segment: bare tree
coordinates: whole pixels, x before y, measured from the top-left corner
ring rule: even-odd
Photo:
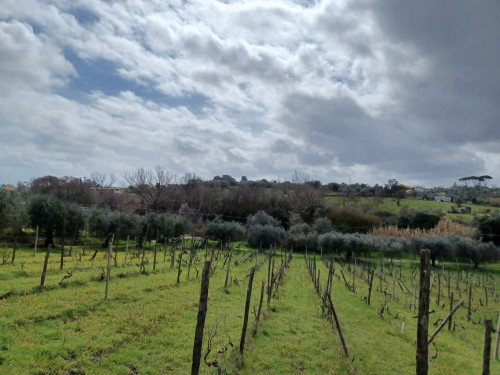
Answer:
[[[309,175],[297,171],[296,170],[292,179],[292,184],[290,190],[284,193],[287,195],[291,207],[294,212],[299,214],[305,222],[312,223],[317,209],[321,208],[324,204],[321,191],[309,183]]]
[[[175,175],[168,171],[165,166],[157,165],[153,170],[149,169],[139,168],[136,171],[124,174],[124,177],[127,182],[134,190],[138,194],[146,201],[150,208],[157,209],[162,200],[166,198],[168,187],[175,179]]]
[[[101,172],[92,172],[90,178],[98,187],[111,187],[117,182],[117,178],[114,174],[110,174],[109,177],[105,173]]]

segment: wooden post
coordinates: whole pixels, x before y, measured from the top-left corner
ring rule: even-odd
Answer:
[[[255,267],[252,267],[250,273],[246,299],[245,310],[243,326],[240,342],[240,345],[239,350],[241,354],[243,354],[245,341],[246,333],[248,323],[248,319],[251,297],[253,280],[255,272]]]
[[[105,300],[109,299],[108,298],[109,287],[109,283],[111,267],[112,248],[113,244],[114,234],[112,234],[111,240],[109,245],[107,261],[106,283],[105,290]]]
[[[267,306],[269,307],[271,296],[271,264],[272,253],[270,249],[270,252],[268,262],[267,282]]]
[[[182,267],[181,269],[182,263],[182,259],[183,251],[182,248],[179,254],[178,265],[178,266],[177,284],[181,283],[180,282],[180,276],[182,272]]]
[[[47,267],[50,254],[52,246],[50,243],[47,248],[42,274],[41,279],[41,283],[40,285],[42,289],[44,286],[46,275]]]
[[[450,294],[450,299],[449,306],[450,312],[451,314],[453,304],[454,302],[454,295],[452,291]],[[451,331],[452,325],[452,318],[451,316],[448,322],[448,331]]]
[[[38,241],[39,231],[39,227],[37,224],[36,231],[35,243],[34,250],[34,256],[36,256],[37,248]]]
[[[436,301],[437,305],[440,305],[441,288],[441,274],[438,270],[438,290],[437,299]]]
[[[129,242],[129,235],[127,235],[126,249],[124,261],[124,266],[126,266],[127,258],[128,254]]]
[[[224,288],[227,289],[227,286],[229,278],[230,267],[232,255],[233,249],[232,251],[232,246],[231,248],[228,261],[227,271],[226,275]]]
[[[264,278],[262,282],[261,293],[259,305],[258,311],[256,319],[257,323],[260,319],[261,312],[263,300],[265,287],[266,281]],[[497,336],[498,338],[498,335]]]
[[[200,295],[196,329],[195,330],[195,334],[193,350],[192,362],[192,366],[191,375],[199,375],[199,370],[202,352],[203,336],[205,322],[208,304],[209,280],[210,271],[211,265],[211,261],[205,261],[202,276],[201,288]]]
[[[62,270],[64,265],[64,253],[65,237],[65,233],[66,219],[64,219],[63,224],[63,231],[61,247],[60,267],[60,270]]]
[[[485,338],[484,345],[483,360],[482,375],[489,375],[490,373],[490,366],[491,344],[491,333],[493,332],[494,328],[492,320],[487,319],[484,321],[485,325]]]
[[[192,264],[193,256],[193,254],[195,250],[193,245],[190,251],[189,261],[188,265],[187,280],[191,279],[190,278],[190,272]]]
[[[419,298],[417,336],[416,365],[416,375],[427,375],[428,371],[428,321],[430,278],[430,256],[431,252],[427,249],[421,250],[420,271],[420,283]]]
[[[500,313],[498,316],[497,330],[496,333],[496,341],[494,355],[494,360],[498,360],[499,349],[500,341]]]
[[[342,332],[337,315],[330,294],[328,294],[328,300],[331,312],[332,312],[335,322],[338,333],[344,350],[345,356],[348,359],[349,355],[348,351]]]
[[[461,300],[449,314],[440,325],[435,332],[428,340],[428,344],[430,344],[441,330],[452,317],[453,315],[463,303],[463,300]]]
[[[158,229],[157,229],[155,245],[154,250],[153,270],[153,272],[156,268],[157,250],[158,243],[159,237],[159,233]]]
[[[372,287],[374,275],[375,270],[373,269],[372,269],[370,278],[369,289],[368,299],[367,301],[368,305],[370,305],[371,297]]]
[[[471,320],[471,313],[472,305],[471,307],[472,301],[472,280],[469,287],[469,298],[468,302],[469,302],[468,308],[468,312],[467,317],[469,323]]]

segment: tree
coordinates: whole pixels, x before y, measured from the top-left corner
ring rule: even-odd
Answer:
[[[71,233],[76,237],[79,230],[84,226],[84,217],[80,207],[77,204],[65,202],[55,197],[47,195],[36,195],[31,198],[28,209],[28,212],[32,228],[39,227],[45,234],[45,241],[44,245],[54,244],[53,238],[54,234],[65,236],[66,232]]]
[[[176,176],[171,173],[164,166],[156,165],[154,170],[139,168],[135,171],[130,173],[125,173],[124,177],[134,192],[141,196],[149,206],[152,209],[158,209],[166,198],[169,184],[170,185]]]
[[[280,222],[262,211],[258,211],[255,215],[250,215],[247,220],[246,239],[250,246],[268,248],[272,245],[279,244],[285,237],[285,230],[281,227]]]
[[[221,242],[226,243],[231,240],[234,241],[238,241],[244,238],[245,232],[244,226],[237,222],[233,221],[229,222],[220,220],[206,222],[205,233],[208,238],[220,240]]]

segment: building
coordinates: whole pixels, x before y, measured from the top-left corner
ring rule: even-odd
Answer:
[[[435,201],[446,202],[453,202],[453,197],[444,195],[436,195],[434,198]]]

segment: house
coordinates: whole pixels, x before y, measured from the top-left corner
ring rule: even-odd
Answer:
[[[463,213],[463,214],[467,213],[470,214],[471,212],[471,207],[469,206],[461,206],[463,207],[458,207],[457,210],[458,213]]]
[[[3,184],[2,187],[4,190],[11,191],[15,191],[16,189],[17,188],[13,185],[9,184]]]
[[[451,202],[453,201],[453,197],[444,195],[436,195],[434,198],[435,201],[446,202]]]

